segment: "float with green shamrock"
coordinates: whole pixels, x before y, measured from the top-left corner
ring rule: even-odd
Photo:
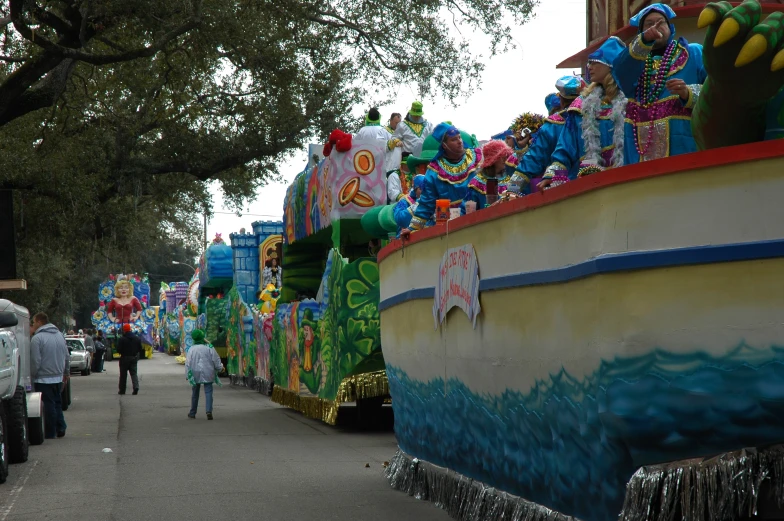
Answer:
[[[338,147],[317,164],[312,163],[297,176],[287,192],[284,204],[283,287],[271,325],[269,367],[274,384],[272,400],[330,424],[336,423],[341,403],[356,401],[361,411],[378,410],[389,393],[380,337],[379,302],[379,275],[373,238],[363,230],[360,220],[367,211],[386,202],[383,143],[355,141],[348,147]]]

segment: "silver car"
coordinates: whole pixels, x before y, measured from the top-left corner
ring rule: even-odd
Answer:
[[[70,354],[70,372],[80,371],[82,376],[87,376],[91,374],[92,353],[88,349],[83,338],[81,337],[67,336],[66,341]]]

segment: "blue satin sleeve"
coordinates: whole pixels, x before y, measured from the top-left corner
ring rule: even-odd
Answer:
[[[436,208],[436,201],[439,196],[436,184],[438,180],[436,174],[428,168],[423,185],[422,191],[418,200],[418,205],[411,223],[413,229],[420,229],[425,227],[426,223],[432,219]]]
[[[577,171],[580,162],[580,158],[584,155],[583,151],[584,145],[582,141],[582,115],[575,113],[568,114],[568,116],[563,130],[560,135],[557,145],[551,156],[551,165],[557,163],[563,166],[565,170],[571,174]]]
[[[408,199],[404,198],[399,201],[395,206],[393,210],[393,216],[395,221],[397,225],[400,229],[406,228],[410,225],[412,214],[410,211],[410,205]]]
[[[537,133],[536,140],[522,158],[516,170],[517,174],[522,174],[530,178],[540,176],[551,163],[551,156],[557,144],[564,125],[550,122],[546,122]]]
[[[620,52],[613,62],[612,74],[617,84],[627,97],[634,97],[637,82],[644,69],[647,55],[640,52],[644,49],[649,53],[652,47],[644,42],[641,35],[638,34],[633,41]],[[633,52],[634,48],[638,49],[638,53]]]

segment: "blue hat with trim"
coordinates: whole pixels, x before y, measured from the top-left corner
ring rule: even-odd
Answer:
[[[625,44],[619,37],[611,36],[595,51],[588,56],[587,63],[600,63],[612,68],[614,60],[620,55],[625,48]]]
[[[461,135],[459,130],[449,122],[442,122],[436,126],[431,135],[439,144],[438,150],[433,160],[439,159],[443,154],[443,148],[440,146],[446,137],[453,137],[459,135]]]
[[[643,9],[630,19],[630,25],[639,28],[644,18],[653,11],[657,11],[664,16],[670,21],[678,16],[671,7],[665,4],[660,3],[656,3],[648,6]]]
[[[642,26],[644,18],[652,12],[658,12],[664,16],[668,21],[671,34],[670,39],[674,38],[675,34],[675,28],[671,21],[678,16],[668,4],[656,3],[648,6],[643,9],[630,19],[630,25],[638,28],[638,32],[643,32]]]
[[[546,96],[545,101],[545,105],[547,109],[549,114],[551,115],[559,109],[561,104],[560,99],[558,93],[551,93]]]
[[[561,97],[568,99],[576,99],[583,87],[583,83],[579,77],[575,76],[565,76],[558,79],[555,85],[556,88]]]

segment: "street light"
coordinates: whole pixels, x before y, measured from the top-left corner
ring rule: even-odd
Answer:
[[[187,266],[193,270],[195,274],[196,271],[196,268],[187,263],[179,262],[173,259],[172,264],[177,265],[183,265]]]

